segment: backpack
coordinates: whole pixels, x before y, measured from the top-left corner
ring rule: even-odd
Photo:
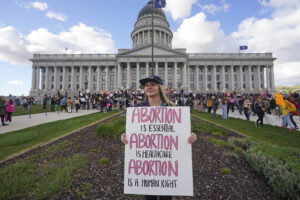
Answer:
[[[287,101],[285,102],[287,103],[286,106],[289,112],[295,112],[296,110],[296,109],[295,105]]]
[[[62,106],[66,106],[66,100],[64,99],[61,104]]]

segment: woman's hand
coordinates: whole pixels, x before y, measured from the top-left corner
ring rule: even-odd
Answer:
[[[121,140],[124,144],[128,144],[128,142],[127,137],[125,133],[124,132],[121,136]]]
[[[192,144],[193,143],[197,140],[197,136],[193,131],[190,136],[188,138],[188,143]]]

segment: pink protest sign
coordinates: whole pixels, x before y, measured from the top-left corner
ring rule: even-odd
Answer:
[[[129,143],[125,146],[124,179],[124,194],[155,195],[188,196],[193,196],[193,185],[192,162],[191,144],[186,141],[191,133],[190,111],[189,107],[136,107],[132,108],[127,108],[126,125],[126,133]]]

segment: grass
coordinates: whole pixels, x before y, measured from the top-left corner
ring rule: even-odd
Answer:
[[[114,114],[118,113],[120,111],[114,111],[107,113],[95,113],[87,115],[59,121],[47,123],[32,127],[16,131],[5,133],[0,135],[0,160],[3,160],[15,154],[34,147],[40,144],[42,144],[64,135],[73,131],[81,128],[105,118]]]
[[[117,135],[119,136],[126,131],[126,126],[125,128],[126,122],[126,118],[122,116],[118,120],[113,123],[105,123],[98,125],[98,127],[96,129],[96,135],[98,136],[105,137],[109,137]]]
[[[284,147],[291,147],[300,148],[300,132],[291,132],[287,129],[283,129],[280,127],[270,125],[266,125],[262,128],[260,127],[256,127],[253,122],[245,120],[228,117],[230,118],[224,121],[219,114],[216,118],[212,118],[212,114],[206,113],[200,113],[194,110],[193,115],[209,121],[223,126],[229,128],[233,130],[241,133],[244,135],[253,137],[258,139],[258,140]]]
[[[221,171],[222,174],[230,174],[231,173],[230,169],[226,168],[222,168]]]
[[[45,111],[50,112],[51,108],[51,105],[47,105],[46,110],[42,109],[43,105],[39,104],[35,105],[30,106],[30,111],[26,110],[23,110],[23,106],[21,105],[17,107],[15,107],[15,112],[14,110],[13,116],[28,115],[29,113],[34,114],[40,113],[44,113]],[[59,106],[58,108],[60,109]]]
[[[228,146],[227,142],[223,140],[217,139],[211,136],[208,137],[211,142],[212,143],[217,145],[224,146],[224,147]]]
[[[103,158],[98,161],[100,165],[101,164],[109,164],[109,159],[107,158]]]
[[[13,164],[0,169],[0,199],[37,199],[54,198],[55,200],[55,195],[62,189],[71,186],[71,180],[73,175],[79,170],[85,167],[88,162],[86,156],[79,154],[67,158],[53,159],[45,163],[41,163],[29,161],[24,160],[24,161]]]

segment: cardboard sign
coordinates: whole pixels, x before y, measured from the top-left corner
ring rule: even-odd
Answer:
[[[124,194],[159,195],[182,196],[193,196],[192,152],[191,151],[191,145],[186,141],[191,133],[190,107],[135,107],[133,108],[127,108],[126,127],[126,133],[129,143],[125,145],[124,190]]]
[[[280,106],[284,106],[285,104],[284,105],[283,95],[281,94],[276,93],[275,96],[276,100],[276,104]]]

